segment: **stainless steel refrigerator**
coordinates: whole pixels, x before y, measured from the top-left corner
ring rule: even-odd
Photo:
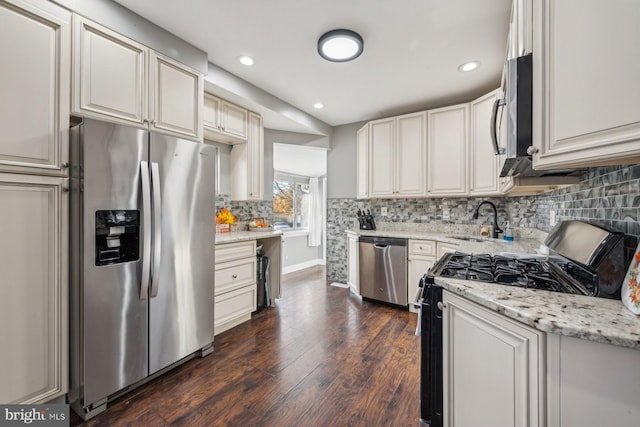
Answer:
[[[88,119],[71,131],[71,343],[72,381],[69,399],[75,409],[85,420],[106,409],[107,400],[143,382],[151,376],[194,354],[204,355],[212,351],[214,315],[215,147],[135,128]]]

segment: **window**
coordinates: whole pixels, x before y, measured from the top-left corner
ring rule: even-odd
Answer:
[[[293,229],[308,229],[308,224],[309,206],[310,200],[308,178],[276,173],[273,185],[273,208],[274,226],[278,226],[281,230]]]

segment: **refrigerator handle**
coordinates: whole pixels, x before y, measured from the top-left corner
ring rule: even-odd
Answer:
[[[148,162],[144,161],[140,161],[140,171],[142,190],[143,232],[143,245],[142,268],[140,294],[140,299],[143,300],[148,297],[150,274],[151,239],[151,201],[150,182]]]
[[[150,297],[156,297],[158,293],[158,278],[161,250],[162,217],[161,208],[162,204],[161,201],[160,176],[158,163],[154,162],[151,165],[151,181],[153,189],[154,233],[154,249],[153,260],[152,279]]]

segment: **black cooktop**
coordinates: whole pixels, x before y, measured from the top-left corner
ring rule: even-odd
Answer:
[[[575,269],[571,262],[561,257],[521,257],[481,254],[471,254],[456,252],[444,255],[429,271],[429,275],[448,277],[467,280],[473,280],[527,288],[575,294],[594,295],[589,289],[590,285],[582,283],[564,271]]]

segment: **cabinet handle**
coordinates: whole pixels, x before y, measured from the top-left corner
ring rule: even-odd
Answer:
[[[238,277],[237,274],[233,274],[232,277],[234,279],[236,279]]]
[[[67,162],[63,162],[61,165],[62,168],[65,169],[69,168],[70,164]]]
[[[70,188],[68,187],[62,187],[62,191],[63,193],[67,193],[70,192]]]

